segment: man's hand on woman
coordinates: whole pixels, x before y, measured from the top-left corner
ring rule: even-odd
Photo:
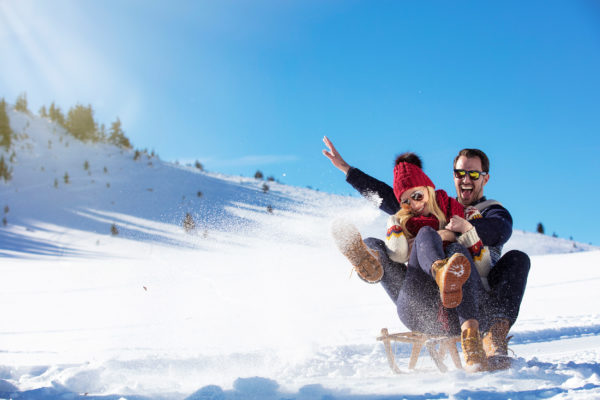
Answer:
[[[456,215],[454,215],[449,222],[445,227],[445,229],[458,233],[465,233],[469,231],[469,230],[473,228],[469,221]]]

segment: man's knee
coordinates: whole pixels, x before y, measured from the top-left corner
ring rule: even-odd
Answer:
[[[531,263],[529,256],[525,253],[521,251],[517,250],[511,250],[502,256],[501,260],[505,267],[511,269],[512,271],[527,275],[529,272]]]

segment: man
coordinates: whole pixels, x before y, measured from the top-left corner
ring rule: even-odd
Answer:
[[[489,170],[489,160],[483,151],[476,149],[464,149],[459,152],[454,161],[454,181],[458,201],[464,206],[474,206],[481,214],[481,218],[460,222],[472,225],[483,244],[489,249],[492,267],[487,276],[489,289],[485,304],[480,305],[487,318],[488,322],[484,327],[483,345],[488,359],[488,369],[506,369],[510,363],[508,356],[508,332],[517,319],[525,288],[530,267],[529,257],[523,252],[513,250],[501,255],[503,245],[507,242],[512,233],[512,216],[499,202],[485,199],[483,189],[490,179]],[[346,174],[346,181],[363,195],[377,194],[381,199],[379,209],[391,215],[401,209],[392,187],[347,164],[326,136],[323,140],[329,151],[323,149],[323,154],[331,161],[334,166]],[[383,255],[381,241],[369,238],[364,241],[370,247],[377,250],[382,264],[391,263]],[[439,234],[447,238],[448,231]]]

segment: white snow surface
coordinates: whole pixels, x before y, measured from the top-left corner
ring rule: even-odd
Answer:
[[[516,230],[505,249],[520,249],[531,254],[532,265],[526,293],[510,346],[517,356],[513,367],[505,371],[472,374],[454,368],[448,360],[449,372],[440,373],[424,350],[414,371],[408,371],[409,346],[399,345],[394,349],[403,375],[390,372],[382,344],[375,340],[384,326],[392,332],[405,331],[391,302],[380,285],[370,285],[351,275],[351,266],[339,252],[331,237],[331,222],[340,217],[353,221],[364,236],[383,237],[386,217],[372,203],[357,197],[344,197],[272,182],[265,193],[262,188],[265,181],[205,172],[192,167],[174,165],[146,155],[134,162],[133,153],[104,144],[81,143],[47,120],[9,110],[11,125],[18,137],[9,151],[0,150],[7,160],[14,150],[13,180],[0,184],[0,211],[7,224],[0,227],[0,304],[3,310],[0,331],[0,398],[226,399],[600,399],[600,249],[580,243]],[[197,227],[188,234],[181,226],[186,213],[193,215]],[[110,235],[113,223],[120,233]],[[63,182],[67,172],[71,183]]]

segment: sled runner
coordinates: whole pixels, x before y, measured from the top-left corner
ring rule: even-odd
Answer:
[[[462,364],[456,346],[456,342],[460,343],[460,336],[455,336],[451,337],[430,335],[417,332],[409,332],[389,334],[388,329],[384,327],[381,331],[381,336],[376,339],[383,342],[390,368],[397,374],[403,373],[397,366],[392,348],[391,342],[400,342],[413,344],[408,368],[411,370],[415,368],[417,362],[422,348],[425,345],[431,357],[438,368],[441,372],[446,372],[447,368],[443,361],[448,351],[457,369],[462,369]]]

